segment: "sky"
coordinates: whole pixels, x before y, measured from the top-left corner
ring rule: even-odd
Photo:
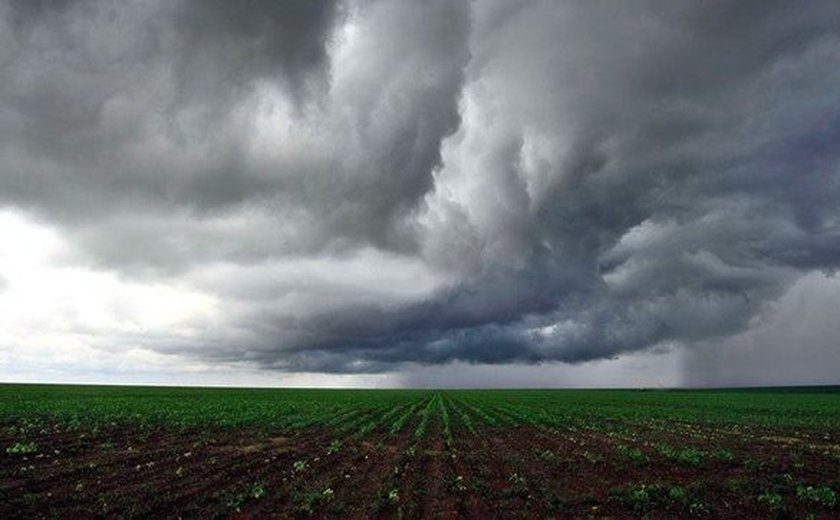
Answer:
[[[788,1],[426,0],[418,1],[0,0],[0,381],[266,386],[477,387],[639,387],[840,384],[840,21],[840,3],[833,0]]]

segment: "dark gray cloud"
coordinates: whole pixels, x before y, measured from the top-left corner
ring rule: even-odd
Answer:
[[[58,227],[74,249],[68,260],[146,283],[179,283],[215,298],[222,312],[195,334],[143,334],[115,339],[160,352],[183,353],[210,362],[248,362],[272,369],[347,372],[387,371],[407,362],[534,363],[552,360],[579,363],[675,343],[690,347],[733,338],[800,279],[814,271],[835,272],[840,259],[840,5],[829,0],[794,6],[787,2],[631,3],[482,0],[475,2],[175,2],[9,2],[0,11],[0,110],[0,203],[31,213]]]
[[[246,2],[234,8],[228,2],[132,2],[117,4],[81,0],[61,2],[13,2],[3,6],[2,86],[5,173],[0,191],[6,203],[31,205],[58,218],[84,223],[121,212],[126,206],[130,217],[152,204],[158,211],[223,207],[240,202],[272,186],[276,182],[249,174],[244,168],[240,132],[246,132],[249,122],[233,116],[242,99],[266,82],[278,86],[301,103],[305,93],[328,81],[327,41],[340,14],[333,2]]]

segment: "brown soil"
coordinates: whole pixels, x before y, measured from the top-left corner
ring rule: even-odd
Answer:
[[[257,430],[142,430],[115,426],[94,431],[69,431],[57,424],[27,436],[38,448],[34,453],[8,453],[5,448],[16,442],[13,434],[0,433],[0,518],[107,517],[201,518],[212,517],[268,518],[532,518],[631,517],[681,518],[693,515],[724,518],[791,517],[837,518],[840,508],[797,496],[798,487],[827,486],[840,492],[840,448],[836,437],[793,431],[753,431],[675,424],[667,428],[626,427],[607,431],[513,427],[484,428],[478,435],[456,426],[451,445],[445,441],[440,415],[431,416],[425,436],[414,438],[419,415],[398,435],[378,430],[361,439],[322,429],[287,432]],[[696,465],[663,453],[663,446],[701,450],[702,458]],[[335,439],[341,439],[341,449],[329,454],[326,447]],[[774,494],[782,499],[775,507],[759,496]],[[626,454],[637,447],[643,456],[641,461]],[[675,487],[685,494],[671,496]]]

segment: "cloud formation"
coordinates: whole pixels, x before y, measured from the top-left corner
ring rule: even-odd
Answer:
[[[371,372],[393,370],[403,364],[585,362],[676,343],[689,348],[736,336],[801,279],[840,268],[840,12],[840,4],[827,0],[800,5],[763,1],[700,3],[477,0],[473,2],[271,1],[143,1],[5,1],[0,13],[0,205],[54,230],[61,243],[49,268],[73,267],[108,279],[109,295],[151,289],[139,299],[183,300],[181,318],[160,321],[116,303],[102,311],[111,318],[92,322],[83,312],[67,316],[55,330],[97,349],[134,348],[157,354],[179,354],[211,365],[243,363],[278,371]],[[0,295],[16,289],[8,268],[0,274]]]

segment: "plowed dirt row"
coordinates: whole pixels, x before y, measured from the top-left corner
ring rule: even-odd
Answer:
[[[832,441],[782,431],[749,433],[692,428],[690,436],[677,425],[671,431],[622,429],[602,431],[523,426],[484,426],[476,434],[461,421],[452,421],[452,442],[447,442],[441,412],[432,407],[424,434],[415,436],[424,408],[419,406],[401,430],[393,435],[386,420],[365,435],[323,428],[288,431],[257,429],[145,429],[114,426],[89,430],[50,424],[26,437],[36,448],[30,453],[0,452],[0,518],[116,517],[191,518],[224,517],[251,518],[471,518],[690,517],[746,518],[775,516],[833,518],[838,510],[797,496],[798,487],[840,484],[840,461]],[[697,464],[687,463],[663,451],[663,446],[689,446],[705,457]],[[773,510],[761,496],[777,495],[784,505]],[[17,434],[5,433],[0,440],[9,447]]]

